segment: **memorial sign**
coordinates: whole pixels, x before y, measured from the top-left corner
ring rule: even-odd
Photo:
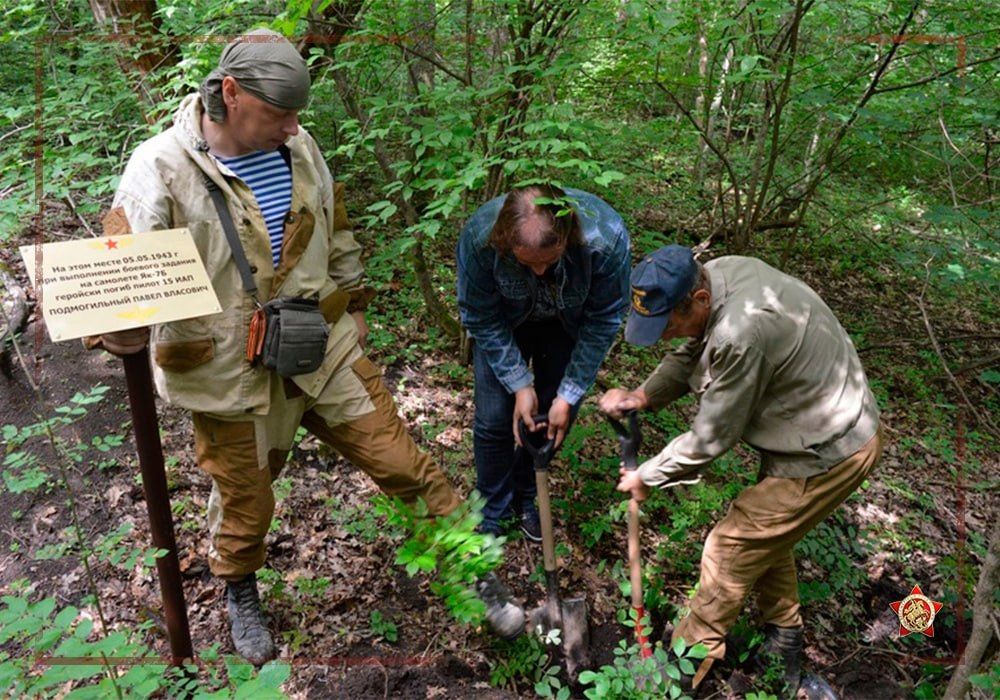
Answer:
[[[38,287],[39,278],[36,266],[36,251],[41,253],[41,287],[35,290],[40,297],[44,319],[52,341],[59,341],[140,327],[220,312],[221,308],[188,229],[171,229],[153,232],[58,242],[20,248],[31,281]]]

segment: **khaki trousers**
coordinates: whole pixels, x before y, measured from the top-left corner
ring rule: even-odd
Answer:
[[[715,660],[725,655],[725,636],[737,618],[750,591],[755,590],[763,622],[782,627],[802,626],[793,546],[859,487],[872,471],[881,456],[883,441],[881,429],[856,453],[823,474],[807,478],[766,477],[740,494],[732,504],[727,514],[709,534],[703,549],[699,587],[690,607],[690,612],[673,631],[673,642],[681,636],[689,646],[701,642],[708,648],[708,656],[695,677],[697,685]]]
[[[273,377],[269,414],[249,418],[243,414],[193,414],[197,462],[212,477],[213,487],[208,506],[208,521],[210,536],[209,562],[212,573],[228,580],[238,580],[262,567],[266,558],[265,538],[276,506],[271,485],[281,471],[300,425],[368,474],[384,493],[411,503],[420,498],[426,502],[431,515],[445,515],[461,503],[444,474],[413,442],[382,379],[379,368],[363,356],[337,370],[315,400],[305,396],[292,383]]]

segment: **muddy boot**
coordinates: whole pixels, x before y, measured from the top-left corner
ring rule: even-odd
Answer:
[[[486,606],[485,618],[494,634],[503,639],[509,641],[515,639],[524,631],[525,623],[525,614],[523,608],[515,603],[509,590],[493,572],[489,572],[480,578],[476,584],[476,593]]]
[[[757,655],[755,662],[758,669],[762,671],[767,669],[776,661],[783,671],[784,691],[780,697],[795,699],[799,687],[801,678],[801,659],[803,647],[803,627],[784,628],[769,624],[764,624],[765,639]]]
[[[251,663],[258,666],[275,658],[276,652],[261,609],[255,574],[252,573],[240,581],[227,583],[227,604],[231,627],[232,639],[237,652],[245,659]]]

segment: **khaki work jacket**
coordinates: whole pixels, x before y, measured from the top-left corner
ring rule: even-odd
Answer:
[[[222,190],[254,276],[261,302],[276,296],[316,296],[331,328],[325,360],[318,370],[292,379],[305,394],[316,397],[335,369],[358,354],[356,324],[345,310],[353,298],[362,295],[360,249],[350,230],[343,203],[335,199],[332,177],[313,138],[303,129],[288,141],[292,174],[292,205],[286,222],[279,266],[274,268],[265,221],[250,188],[210,154],[200,128],[203,107],[197,94],[183,100],[171,128],[139,145],[127,164],[114,200],[112,215],[123,213],[130,230],[137,233],[183,227],[189,228],[223,311],[218,314],[159,325],[152,329],[151,347],[157,390],[166,401],[198,412],[267,414],[271,371],[249,365],[244,355],[249,325],[255,306],[242,286],[240,275],[202,175],[207,174]]]
[[[803,282],[750,257],[725,256],[704,264],[711,284],[712,306],[705,331],[701,339],[692,339],[667,355],[642,386],[654,410],[691,391],[699,398],[699,409],[688,431],[673,439],[661,453],[639,467],[640,478],[650,486],[665,486],[697,480],[696,472],[742,440],[761,454],[761,475],[801,479],[822,473],[857,452],[877,432],[879,412],[853,343],[828,306]]]

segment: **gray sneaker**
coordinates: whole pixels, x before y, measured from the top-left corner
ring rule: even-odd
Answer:
[[[237,652],[250,663],[259,666],[275,658],[276,651],[261,608],[255,574],[252,573],[240,581],[227,583],[227,604],[231,627],[231,636]]]
[[[494,634],[505,640],[510,641],[518,637],[524,630],[526,617],[523,608],[516,604],[510,591],[493,572],[489,572],[479,579],[476,584],[476,593],[486,606],[486,620]]]

